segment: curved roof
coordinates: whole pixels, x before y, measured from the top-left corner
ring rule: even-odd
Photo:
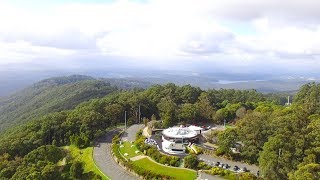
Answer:
[[[197,136],[197,132],[186,127],[172,127],[167,129],[166,129],[162,131],[163,135],[164,135],[168,137],[175,138],[192,138]]]
[[[205,130],[201,127],[192,125],[188,127],[190,130],[198,131],[201,130]]]

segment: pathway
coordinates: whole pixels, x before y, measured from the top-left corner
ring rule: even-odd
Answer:
[[[223,178],[218,176],[214,176],[203,172],[199,172],[198,171],[199,175],[197,179],[198,180],[226,180]]]
[[[127,128],[126,132],[122,135],[122,140],[133,141],[135,141],[136,137],[136,133],[145,126],[142,124],[135,124]]]
[[[119,129],[108,131],[105,135],[98,139],[96,145],[93,150],[93,157],[96,164],[101,171],[105,174],[112,179],[117,180],[134,180],[139,179],[139,178],[131,174],[124,169],[117,163],[114,160],[111,154],[112,148],[111,150],[111,145],[113,136],[119,132]]]

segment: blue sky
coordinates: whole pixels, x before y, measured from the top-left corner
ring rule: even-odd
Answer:
[[[222,71],[262,73],[262,72],[275,73],[283,72],[289,74],[317,73],[320,68],[320,10],[320,2],[315,0],[293,1],[264,0],[260,1],[250,0],[215,0],[156,0],[140,1],[114,0],[110,1],[96,0],[58,0],[54,1],[36,0],[0,0],[0,70],[9,67],[27,67],[35,66],[62,69],[86,68],[86,64],[96,64],[97,68],[103,66],[115,66],[125,64],[129,66],[144,68],[189,70],[195,72]]]

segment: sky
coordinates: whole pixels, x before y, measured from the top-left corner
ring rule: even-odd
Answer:
[[[241,73],[280,73],[293,75],[298,74],[317,74],[320,69],[320,1],[316,0],[196,0],[80,0],[58,0],[54,1],[44,0],[0,0],[0,71],[8,68],[17,69],[78,69],[112,67],[145,68],[171,70],[185,70],[197,73],[215,71]]]

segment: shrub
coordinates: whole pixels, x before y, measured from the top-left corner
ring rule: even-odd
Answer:
[[[162,156],[159,161],[159,163],[164,164],[166,164],[167,160],[166,156]]]
[[[127,161],[126,159],[122,158],[124,157],[120,154],[119,149],[119,145],[114,142],[117,142],[119,138],[119,136],[116,136],[113,138],[112,151],[114,154],[122,164],[123,165],[129,169],[133,170],[135,173],[139,175],[144,177],[146,179],[172,179],[172,177],[166,175],[154,173],[147,170],[141,168],[130,161],[131,160]],[[158,151],[153,151],[155,150],[149,147],[151,146],[145,146],[149,148],[149,153],[152,153],[155,157],[156,153],[156,152],[159,153]],[[167,157],[163,156],[165,157],[162,159],[167,161]]]
[[[80,162],[77,161],[73,163],[70,168],[70,174],[73,178],[78,179],[80,179],[82,176],[84,170],[83,166],[84,165]]]
[[[198,161],[197,156],[193,155],[188,155],[190,156],[186,156],[184,159],[184,167],[192,169],[196,169],[198,168],[199,160]]]
[[[117,144],[119,144],[120,140],[119,135],[115,135],[112,140],[112,143]]]
[[[202,154],[203,153],[203,149],[200,147],[193,145],[193,147],[196,151],[196,154]]]
[[[208,170],[212,168],[209,164],[208,166],[205,162],[199,162],[198,167],[198,169]]]
[[[224,170],[218,167],[213,167],[211,170],[211,174],[213,175],[217,175],[224,176],[225,174],[224,175]]]
[[[136,134],[136,140],[139,139],[143,137],[144,138],[144,136],[142,134],[142,133],[143,132],[141,128]]]
[[[239,176],[239,180],[254,180],[258,178],[252,174],[248,172],[243,172],[245,173],[240,173]]]

